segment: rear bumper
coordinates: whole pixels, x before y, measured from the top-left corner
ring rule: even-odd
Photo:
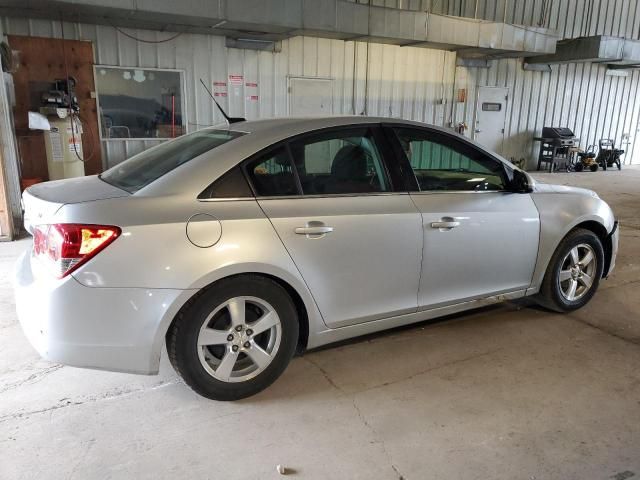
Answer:
[[[25,252],[17,262],[14,275],[14,285],[17,313],[22,328],[29,341],[42,357],[53,362],[80,367],[148,374],[158,373],[159,359],[165,328],[178,310],[181,298],[187,292],[173,289],[112,288],[84,287],[71,276],[59,280],[44,276],[36,278],[32,269],[32,260],[29,252]]]

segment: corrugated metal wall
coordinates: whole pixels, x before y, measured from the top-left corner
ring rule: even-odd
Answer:
[[[450,105],[451,87],[455,70],[455,54],[441,51],[352,42],[304,37],[298,37],[282,42],[282,52],[275,53],[225,48],[223,37],[191,34],[185,34],[168,43],[152,44],[138,42],[123,35],[110,26],[79,24],[64,24],[66,38],[92,40],[95,46],[96,63],[107,65],[179,69],[184,70],[186,87],[188,130],[192,131],[205,126],[222,123],[223,119],[198,81],[202,78],[209,86],[216,81],[226,82],[229,75],[244,75],[244,83],[258,83],[258,88],[242,86],[237,93],[230,85],[227,98],[220,100],[231,116],[243,116],[249,119],[288,115],[288,78],[299,76],[333,78],[333,114],[361,114],[403,117],[443,125],[445,116],[444,102]],[[5,30],[8,34],[61,37],[60,23],[33,19],[3,18]],[[115,139],[104,142],[109,166],[158,142],[152,139],[144,141]],[[156,41],[171,35],[160,32],[128,30],[140,38]],[[258,94],[258,101],[246,98]]]
[[[468,88],[467,103],[450,108],[452,122],[465,121],[469,127],[466,135],[472,135],[478,86],[501,86],[509,88],[510,93],[502,154],[508,157],[526,158],[530,169],[534,166],[539,146],[533,139],[545,125],[568,126],[576,133],[583,148],[597,143],[600,138],[612,138],[627,151],[625,163],[640,163],[640,99],[638,94],[640,71],[631,71],[627,77],[605,76],[606,66],[597,64],[553,65],[551,73],[523,71],[521,59],[493,61],[489,69],[457,67],[455,89]],[[556,30],[563,39],[600,34],[640,39],[640,0],[370,0],[375,5],[484,19],[494,21],[547,27]],[[623,142],[623,133],[630,135],[629,143]],[[351,0],[367,4],[369,0]]]
[[[606,66],[599,64],[580,64],[554,65],[551,73],[524,71],[519,60],[495,61],[490,69],[466,69],[461,67],[457,69],[465,79],[458,83],[460,88],[468,88],[470,98],[475,100],[478,86],[504,86],[509,88],[509,99],[506,112],[505,139],[501,153],[506,157],[525,158],[530,169],[534,167],[539,144],[533,141],[533,137],[540,134],[543,126],[565,126],[571,128],[580,139],[580,144],[583,148],[596,143],[602,138],[613,138],[616,144],[627,150],[624,163],[638,163],[640,155],[640,134],[638,121],[640,113],[640,99],[638,95],[640,72],[634,71],[627,77],[605,76]],[[473,128],[474,105],[469,105],[464,116],[465,121]],[[628,144],[622,140],[623,134],[629,134],[631,138]]]
[[[538,145],[532,139],[545,125],[566,126],[572,129],[580,139],[582,148],[597,143],[600,138],[612,138],[627,151],[625,163],[640,163],[640,132],[638,122],[640,114],[640,100],[637,95],[640,81],[640,71],[631,71],[627,77],[606,76],[606,65],[596,64],[579,64],[553,65],[550,73],[523,71],[520,59],[494,61],[490,69],[470,69],[458,68],[459,74],[469,91],[469,97],[475,99],[477,86],[504,86],[510,88],[510,101],[507,107],[506,135],[502,153],[508,157],[527,158],[529,167],[534,166]],[[573,0],[549,1],[537,0],[519,1],[507,0],[507,21],[515,23],[538,24],[557,30],[563,38],[602,34],[638,39],[640,27],[640,0]],[[505,1],[480,0],[477,17],[500,21]],[[460,7],[469,14],[470,5],[476,5],[472,0],[440,1],[447,4],[450,12]],[[464,120],[472,127],[474,108],[468,108]],[[631,136],[629,143],[622,143],[623,133]],[[490,7],[497,4],[496,10]]]
[[[116,31],[113,27],[83,24],[66,24],[64,31],[68,38],[94,41],[97,64],[180,69],[185,71],[188,129],[192,131],[203,126],[220,123],[222,119],[199,82],[200,77],[210,86],[214,81],[227,81],[229,75],[243,75],[245,82],[258,84],[258,88],[242,86],[236,92],[229,86],[229,96],[222,102],[232,116],[244,116],[248,119],[288,115],[288,78],[298,76],[334,78],[333,114],[362,114],[400,117],[441,125],[452,125],[463,120],[470,126],[467,135],[472,135],[477,86],[507,86],[510,90],[503,153],[506,157],[527,158],[530,168],[535,163],[537,145],[532,141],[544,125],[559,125],[571,127],[580,138],[583,147],[609,135],[620,145],[623,132],[631,135],[630,151],[624,160],[640,162],[640,133],[638,129],[640,102],[637,97],[640,71],[625,77],[605,76],[606,66],[594,64],[555,65],[551,73],[524,71],[520,59],[494,61],[489,69],[455,67],[455,53],[426,49],[303,37],[298,37],[282,42],[282,52],[274,53],[225,48],[223,37],[185,34],[171,42],[155,44],[137,42]],[[562,0],[551,2],[540,0],[507,0],[507,22],[537,24],[543,11],[547,12],[543,23],[573,36],[585,33],[613,33],[636,38],[640,22],[640,0]],[[371,0],[378,5],[474,16],[476,1],[470,0]],[[60,38],[61,27],[58,21],[3,18],[5,33]],[[159,140],[137,141],[110,140],[105,142],[106,158],[111,165],[154,144]],[[505,10],[505,0],[478,2],[478,17],[501,20]],[[163,32],[127,30],[140,38],[159,40],[171,35]],[[453,103],[458,88],[468,89],[466,103]],[[257,93],[258,101],[249,98]]]

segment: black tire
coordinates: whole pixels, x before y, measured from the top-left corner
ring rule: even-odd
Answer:
[[[560,243],[550,261],[537,299],[542,306],[557,312],[569,312],[581,308],[589,302],[597,290],[603,272],[604,262],[604,252],[602,244],[598,236],[591,231],[584,229],[578,228],[571,231]],[[585,244],[590,245],[595,254],[596,264],[592,277],[593,281],[590,288],[579,298],[573,301],[568,300],[562,292],[559,279],[561,268],[566,257],[573,248]]]
[[[590,170],[593,172],[596,172],[598,169],[598,165],[594,163],[590,166]]]
[[[237,400],[251,396],[268,387],[283,373],[294,354],[297,346],[299,327],[297,310],[287,291],[275,281],[256,275],[241,275],[219,281],[194,300],[176,319],[167,335],[167,348],[170,361],[176,371],[195,392],[210,399],[225,401]],[[205,369],[199,358],[198,341],[199,332],[205,321],[214,310],[234,297],[255,297],[271,305],[279,317],[281,330],[279,347],[268,365],[257,375],[245,381],[228,382],[217,379]]]
[[[621,161],[618,160],[617,162],[617,166],[618,170],[621,170]]]
[[[582,172],[584,167],[582,163],[576,163],[574,167],[574,171],[577,172]]]

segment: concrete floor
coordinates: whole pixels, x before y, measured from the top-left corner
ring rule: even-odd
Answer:
[[[489,479],[640,479],[640,294],[640,168],[620,172],[538,175],[539,179],[595,188],[614,208],[621,222],[621,246],[617,269],[587,308],[570,315],[559,315],[521,304],[506,304],[440,321],[389,332],[295,358],[279,382],[258,396],[237,403],[217,403],[200,398],[179,381],[164,357],[159,377],[146,377],[61,367],[40,360],[24,338],[16,322],[10,284],[11,265],[27,241],[0,245],[0,479],[189,478],[230,479],[279,478],[275,468],[280,463],[294,470],[291,477],[310,479]]]

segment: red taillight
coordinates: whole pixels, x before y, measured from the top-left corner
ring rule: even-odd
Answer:
[[[35,226],[33,251],[35,256],[44,260],[51,268],[56,276],[61,278],[67,275],[90,259],[115,240],[121,234],[121,228],[114,226],[67,224],[53,224]]]

